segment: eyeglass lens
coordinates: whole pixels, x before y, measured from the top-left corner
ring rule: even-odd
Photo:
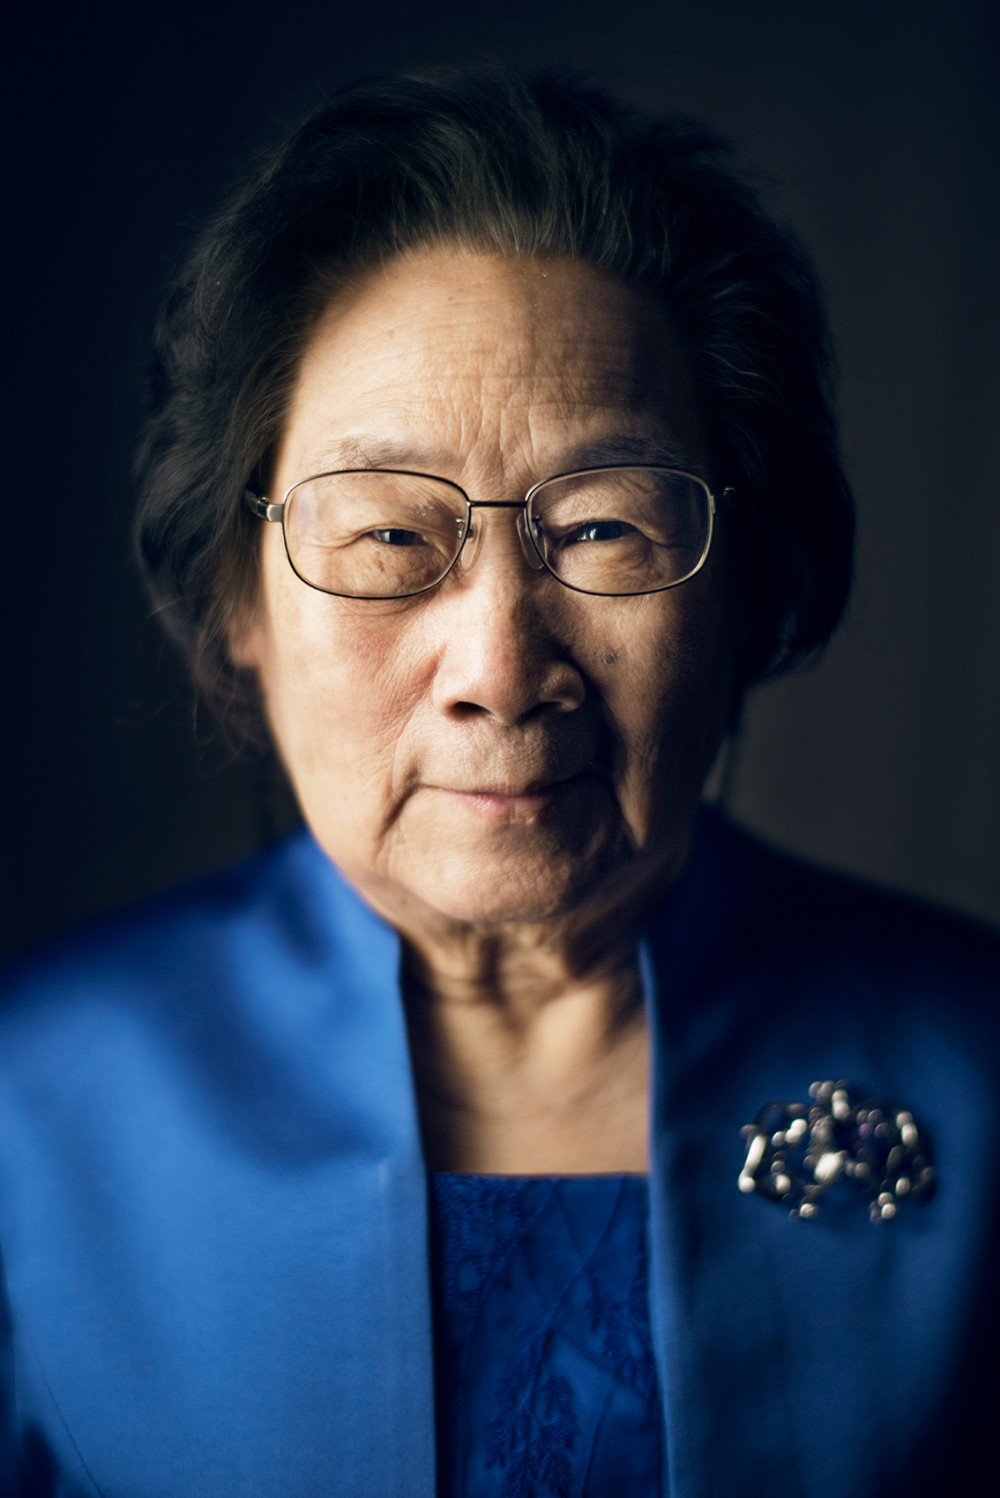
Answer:
[[[417,594],[437,584],[455,562],[469,527],[464,493],[443,479],[380,470],[323,475],[302,481],[287,495],[284,520],[288,555],[298,575],[312,586],[337,595],[362,598],[390,598]],[[711,506],[707,488],[696,478],[667,469],[624,467],[571,474],[548,480],[534,491],[527,512],[527,526],[533,545],[549,570],[572,589],[600,595],[625,595],[663,590],[689,578],[703,562],[711,536]]]

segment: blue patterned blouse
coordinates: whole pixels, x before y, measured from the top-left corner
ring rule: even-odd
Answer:
[[[644,1176],[512,1177],[438,1173],[430,1176],[439,1480],[439,1498],[604,1498],[625,1493],[631,1498],[659,1498],[661,1491],[661,1417],[650,1337],[646,1269],[647,1180]]]

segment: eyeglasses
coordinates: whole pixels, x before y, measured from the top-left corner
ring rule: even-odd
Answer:
[[[245,490],[245,503],[262,520],[281,523],[288,560],[299,578],[314,589],[337,596],[369,600],[412,597],[435,587],[453,569],[464,549],[477,546],[480,526],[474,526],[473,509],[518,508],[518,532],[525,558],[534,569],[547,569],[561,584],[580,593],[603,596],[633,596],[667,590],[695,576],[709,555],[717,502],[704,480],[683,471],[649,465],[594,468],[555,476],[534,485],[521,501],[472,501],[458,485],[437,477],[402,470],[362,469],[319,474],[292,484],[279,504]]]

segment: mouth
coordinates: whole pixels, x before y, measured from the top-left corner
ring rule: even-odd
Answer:
[[[595,778],[588,774],[576,774],[549,781],[533,781],[520,785],[488,785],[465,789],[437,787],[448,797],[459,804],[463,810],[486,821],[505,823],[519,822],[528,823],[540,820],[570,794],[579,789],[583,782]]]

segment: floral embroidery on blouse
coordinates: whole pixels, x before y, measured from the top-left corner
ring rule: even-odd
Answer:
[[[659,1411],[648,1315],[645,1237],[646,1183],[641,1177],[506,1178],[439,1174],[432,1178],[439,1425],[441,1491],[472,1498],[573,1498],[610,1491],[599,1474],[611,1464],[621,1473],[619,1445],[627,1446],[638,1476],[659,1471]],[[659,1491],[658,1484],[627,1489],[637,1497]]]

